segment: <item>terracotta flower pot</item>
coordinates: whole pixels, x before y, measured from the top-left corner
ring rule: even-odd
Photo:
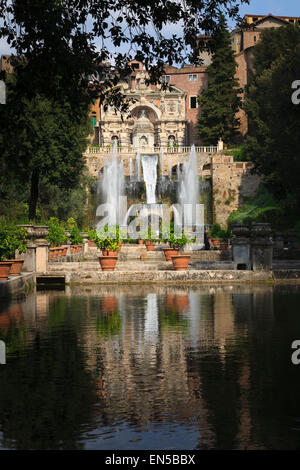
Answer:
[[[151,243],[151,241],[147,240],[145,240],[144,243],[146,245],[150,245]]]
[[[11,268],[11,267],[13,263],[12,261],[1,261],[0,264],[0,281],[4,281],[8,279]]]
[[[118,258],[118,252],[116,251],[106,250],[102,250],[102,256],[117,256]]]
[[[15,276],[16,275],[20,275],[24,261],[24,259],[16,259],[12,260],[6,260],[13,263],[12,264],[11,269],[9,275],[11,275]]]
[[[138,239],[138,244],[140,244],[140,245],[144,244],[144,240],[140,239]]]
[[[102,271],[113,271],[117,262],[118,258],[118,256],[99,256],[98,258],[101,266]]]
[[[218,239],[212,239],[213,246],[215,247],[219,247],[220,245],[220,240]]]
[[[67,254],[67,247],[63,247],[62,256],[66,256]]]
[[[96,247],[96,245],[94,241],[89,240],[88,243],[88,247]]]
[[[155,245],[153,244],[147,244],[146,246],[146,250],[149,251],[154,251],[155,249]]]
[[[183,271],[187,270],[188,265],[190,260],[190,255],[181,255],[177,256],[172,256],[171,258],[173,265],[175,271]]]
[[[179,251],[178,249],[169,248],[165,248],[163,249],[165,257],[165,258],[167,262],[171,261],[171,256],[175,256],[178,255]]]

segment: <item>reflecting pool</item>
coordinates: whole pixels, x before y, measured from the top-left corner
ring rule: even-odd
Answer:
[[[292,342],[300,337],[300,285],[263,286],[231,285],[221,286],[135,286],[66,287],[66,291],[43,291],[0,306],[0,339],[6,345],[6,364],[0,365],[0,449],[163,449],[167,450],[218,449],[300,449],[300,366],[292,363]]]

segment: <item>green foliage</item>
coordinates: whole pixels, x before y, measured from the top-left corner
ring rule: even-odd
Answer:
[[[227,155],[232,155],[235,162],[243,162],[248,161],[248,154],[247,154],[245,146],[242,144],[242,145],[230,148],[230,149],[224,151],[224,154]]]
[[[227,28],[226,20],[223,15],[219,15],[219,24],[217,29],[213,38],[214,44],[214,53],[211,64],[207,67],[208,79],[208,88],[202,91],[198,100],[200,105],[201,113],[198,123],[199,135],[205,145],[216,144],[220,137],[227,144],[233,142],[238,132],[239,121],[236,117],[236,114],[241,105],[239,83],[235,76],[237,66],[232,48],[230,34]]]
[[[19,227],[15,225],[6,223],[0,222],[0,261],[7,259],[15,259],[15,250],[19,250],[20,253],[25,253],[27,250],[27,232],[25,228]]]
[[[94,231],[90,231],[92,237],[94,237],[93,240],[98,248],[102,250],[117,251],[119,250],[119,241],[120,243],[119,234],[119,228],[117,225],[109,228],[107,225],[102,229],[98,229]]]
[[[280,202],[290,195],[293,200],[292,206],[296,209],[300,204],[300,189],[299,180],[300,168],[299,149],[300,119],[299,106],[292,103],[292,84],[300,75],[300,30],[299,25],[268,29],[262,32],[261,40],[254,50],[254,67],[257,73],[251,78],[248,88],[244,108],[247,114],[249,122],[249,135],[245,144],[245,150],[249,159],[254,163],[255,169],[263,178],[264,183]]]
[[[45,178],[49,185],[54,185],[61,189],[66,190],[76,187],[79,181],[84,168],[84,161],[83,154],[87,145],[87,136],[89,132],[88,113],[89,106],[88,99],[78,96],[77,107],[66,100],[60,101],[37,92],[32,94],[32,88],[21,93],[23,82],[29,79],[30,70],[25,66],[19,66],[7,82],[7,103],[0,115],[0,151],[4,159],[7,173],[9,173],[15,184],[27,181],[29,209],[29,219],[34,219],[36,215],[36,209],[40,194],[41,181]],[[15,128],[18,128],[18,139],[15,138]]]
[[[219,237],[222,241],[227,242],[228,242],[228,240],[232,237],[232,233],[230,229],[224,230],[226,229],[223,229],[219,231],[218,239]]]
[[[210,232],[211,238],[219,238],[221,230],[222,230],[220,224],[216,223],[214,223],[211,227]]]
[[[68,238],[65,233],[65,229],[63,223],[58,220],[60,219],[53,217],[51,217],[47,223],[47,224],[49,228],[49,235],[46,237],[49,242],[51,247],[53,247],[61,245],[67,242]]]
[[[70,232],[70,240],[72,245],[79,245],[83,242],[83,238],[80,233],[80,231],[74,218],[73,217],[69,217],[66,224],[67,228]]]
[[[244,223],[248,224],[258,222],[271,222],[274,227],[276,220],[279,225],[284,212],[285,203],[279,204],[271,193],[262,185],[260,185],[257,195],[255,197],[244,202],[240,209],[231,213],[228,219],[228,224]]]

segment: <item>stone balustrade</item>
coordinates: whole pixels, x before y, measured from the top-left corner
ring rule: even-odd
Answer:
[[[168,147],[163,147],[157,146],[159,147],[144,147],[141,149],[141,153],[156,153],[160,154],[163,149],[164,154],[176,154],[189,153],[192,147],[188,146]],[[86,151],[86,155],[93,154],[111,154],[112,150],[111,147],[95,146],[89,146]],[[212,154],[218,151],[218,146],[196,146],[196,153],[210,153]],[[132,146],[123,146],[118,149],[118,153],[127,155],[132,154],[136,154],[137,149]]]

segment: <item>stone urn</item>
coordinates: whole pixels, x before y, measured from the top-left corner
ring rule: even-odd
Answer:
[[[242,237],[245,238],[249,237],[249,229],[247,225],[243,224],[233,224],[231,227],[232,232],[234,236],[238,238]]]
[[[173,264],[173,267],[175,271],[183,271],[187,270],[190,259],[190,255],[179,255],[177,256],[173,256],[172,255],[171,260]]]
[[[268,239],[270,238],[272,232],[270,223],[256,223],[252,225],[252,227],[251,234],[253,238],[258,239]]]

